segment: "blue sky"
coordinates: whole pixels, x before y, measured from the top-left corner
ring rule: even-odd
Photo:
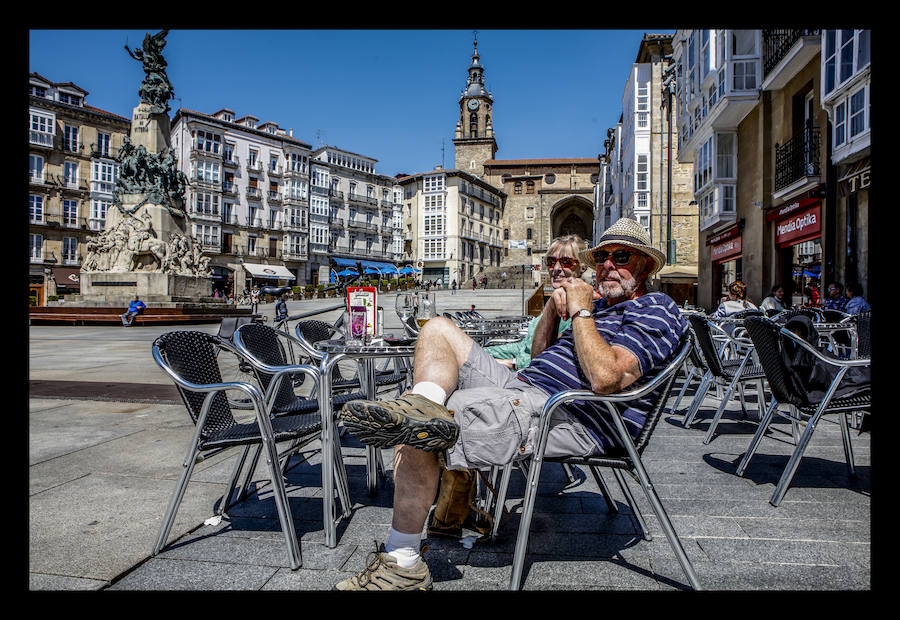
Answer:
[[[329,144],[378,159],[376,171],[387,174],[424,172],[443,162],[446,168],[454,165],[453,137],[458,113],[458,99],[465,85],[473,47],[472,30],[172,30],[168,34],[164,54],[176,98],[170,105],[210,114],[224,107],[293,129],[293,136],[314,146]],[[494,128],[499,147],[497,159],[594,157],[602,151],[606,130],[618,121],[624,86],[644,32],[675,32],[648,28],[644,30],[478,30],[478,46],[487,86],[494,96]],[[137,92],[143,77],[140,63],[130,57],[123,47],[139,48],[147,30],[32,30],[29,34],[29,69],[57,82],[72,82],[89,91],[88,104],[128,117],[139,100]]]

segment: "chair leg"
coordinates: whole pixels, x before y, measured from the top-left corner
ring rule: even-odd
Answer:
[[[569,484],[575,483],[577,479],[574,474],[574,473],[570,464],[566,463],[561,463],[562,467],[567,478]]]
[[[745,470],[756,450],[762,438],[765,434],[773,418],[775,410],[778,404],[773,397],[769,408],[759,425],[755,434],[736,471],[736,475],[742,477]]]
[[[195,443],[187,459],[184,463],[182,473],[168,506],[161,525],[156,544],[151,555],[155,556],[163,549],[167,540],[174,522],[176,514],[184,495],[196,463],[196,458],[198,451]]]
[[[776,507],[779,506],[788,488],[817,424],[821,414],[818,410],[809,420],[793,452],[770,500],[771,504]]]
[[[618,514],[618,508],[615,502],[612,498],[609,489],[601,475],[598,467],[592,465],[590,469],[597,484],[606,503],[608,510],[611,514]]]
[[[704,376],[691,404],[688,411],[685,415],[682,422],[682,426],[686,428],[690,427],[698,410],[706,396],[713,378],[712,373],[708,371]]]
[[[851,478],[856,476],[854,457],[850,437],[850,431],[847,419],[847,413],[838,413],[845,456],[848,469],[848,473]]]
[[[617,468],[613,468],[613,472],[619,485],[622,490],[627,502],[635,517],[643,533],[645,541],[652,541],[652,535],[632,493],[627,483],[621,470]]]
[[[248,489],[253,473],[255,472],[262,449],[262,445],[257,445],[248,466],[245,470],[243,480],[240,486],[238,494],[235,499],[236,502],[246,499]]]
[[[686,377],[684,382],[678,395],[673,405],[667,412],[668,413],[673,414],[677,412],[681,400],[687,389],[693,380],[695,371],[696,370],[692,367],[689,372],[686,373]]]
[[[345,464],[344,464],[340,441],[337,433],[334,433],[334,465],[333,470],[336,475],[336,483],[338,496],[341,503],[343,517],[349,517],[351,514],[351,502],[349,490],[349,486]]]
[[[507,463],[503,468],[499,486],[495,500],[493,524],[491,535],[491,539],[493,542],[496,538],[503,512],[508,486],[511,478],[512,468],[512,463]]]
[[[734,388],[738,381],[737,374],[729,385],[714,416],[703,442],[705,444],[709,444],[712,438],[716,428],[723,414],[724,410],[732,395],[734,390]]]
[[[521,581],[531,524],[537,492],[542,463],[542,460],[533,456],[529,467],[522,513],[518,530],[509,589],[518,590],[521,586]]]
[[[265,455],[279,518],[288,548],[291,570],[296,570],[302,566],[302,557],[286,492],[284,480],[282,476],[275,444],[264,442]]]
[[[231,506],[231,498],[235,490],[235,487],[241,470],[246,460],[250,448],[249,444],[242,449],[233,472],[226,489],[226,493],[223,495],[218,512],[218,516],[222,516],[227,508]],[[238,501],[236,497],[234,501]]]

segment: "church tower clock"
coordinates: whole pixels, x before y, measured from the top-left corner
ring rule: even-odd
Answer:
[[[476,38],[474,42],[474,50],[471,64],[468,69],[467,85],[459,100],[460,113],[456,128],[454,141],[455,149],[455,167],[480,178],[484,176],[484,162],[493,159],[498,149],[493,130],[492,117],[493,97],[484,87],[484,68],[480,62]]]

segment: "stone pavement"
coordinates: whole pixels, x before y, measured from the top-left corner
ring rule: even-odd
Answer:
[[[197,464],[166,549],[157,557],[150,556],[165,509],[180,472],[193,428],[182,405],[99,392],[96,399],[73,393],[29,398],[29,573],[31,590],[325,590],[363,567],[366,554],[385,539],[391,516],[390,450],[382,452],[388,473],[374,497],[366,493],[364,448],[350,436],[343,438],[354,514],[338,524],[338,546],[330,550],[323,543],[319,454],[313,442],[288,472],[290,504],[303,555],[303,567],[293,572],[262,463],[254,474],[253,494],[215,525],[203,525],[215,513],[236,457],[234,449]],[[733,473],[755,430],[754,422],[741,419],[738,401],[731,402],[711,444],[701,442],[718,400],[708,396],[692,429],[681,428],[681,415],[664,415],[644,455],[644,462],[705,589],[729,590],[866,590],[871,588],[870,434],[852,435],[858,478],[848,478],[837,423],[821,423],[780,508],[767,503],[792,447],[788,425],[781,422],[763,442],[743,479]],[[541,480],[526,563],[524,588],[536,590],[622,589],[667,590],[688,588],[686,579],[638,485],[631,486],[654,538],[644,540],[617,484],[604,475],[620,512],[610,515],[591,475],[576,467],[576,482],[568,483],[559,465],[547,464]],[[152,340],[170,327],[103,327],[33,326],[29,328],[30,380],[172,385],[149,357]],[[523,476],[516,472],[506,500],[511,515],[495,543],[482,542],[468,548],[456,540],[432,538],[427,556],[438,590],[486,590],[507,588],[524,485]],[[508,314],[521,305],[519,291],[438,292],[440,309],[462,309],[473,303],[485,314]],[[290,302],[291,313],[331,305],[334,299]],[[392,298],[384,298],[388,328],[392,328]],[[218,325],[185,326],[214,333]],[[747,409],[755,410],[753,390],[749,389]],[[271,317],[275,306],[260,308]]]

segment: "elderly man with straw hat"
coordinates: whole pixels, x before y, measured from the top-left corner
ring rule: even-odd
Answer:
[[[647,232],[634,220],[623,218],[607,229],[596,246],[580,253],[581,263],[596,269],[598,291],[580,278],[571,278],[554,291],[544,308],[534,336],[531,365],[513,372],[497,362],[452,322],[440,317],[427,321],[418,335],[414,360],[414,386],[411,392],[391,401],[353,401],[345,405],[340,416],[347,430],[369,446],[394,447],[394,505],[392,523],[385,546],[376,548],[363,571],[335,585],[338,590],[431,589],[430,571],[420,555],[421,535],[435,496],[443,465],[449,469],[472,468],[501,465],[530,456],[541,411],[549,396],[565,390],[584,389],[603,395],[648,382],[675,355],[686,326],[674,301],[664,294],[646,291],[647,280],[665,264],[665,256],[651,245]],[[614,428],[591,403],[560,408],[553,418],[545,456],[599,456],[617,448]],[[622,415],[634,436],[639,432],[654,400],[652,396],[629,405]],[[572,327],[558,334],[558,321],[572,317]]]

